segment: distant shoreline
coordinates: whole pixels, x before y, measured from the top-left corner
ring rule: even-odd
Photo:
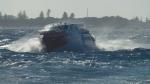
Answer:
[[[42,27],[48,24],[61,22],[65,22],[80,23],[84,23],[86,25],[93,27],[109,27],[118,28],[133,27],[131,28],[136,27],[134,28],[139,27],[143,27],[150,28],[150,20],[143,21],[141,20],[137,17],[134,18],[130,20],[119,16],[113,16],[109,17],[107,16],[105,17],[99,18],[93,17],[77,18],[57,18],[51,17],[45,18],[25,19],[0,19],[0,26],[5,28],[6,27],[33,27],[31,26],[38,27]]]

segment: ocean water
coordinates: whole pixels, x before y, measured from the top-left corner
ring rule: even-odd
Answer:
[[[90,53],[84,52],[65,52],[67,51],[61,52],[49,52],[51,53],[42,52],[42,47],[40,43],[38,32],[41,28],[31,27],[20,27],[16,28],[1,28],[0,31],[0,84],[150,84],[150,43],[150,29],[138,29],[134,30],[130,29],[124,29],[112,30],[105,28],[95,28],[89,30],[95,35],[97,42],[97,46],[102,50],[99,52],[94,52]]]

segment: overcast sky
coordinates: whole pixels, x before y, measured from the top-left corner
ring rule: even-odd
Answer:
[[[5,13],[10,14],[17,15],[17,13],[21,10],[26,10],[28,16],[32,17],[36,17],[38,16],[40,11],[43,10],[45,13],[47,9],[51,9],[51,16],[56,17],[61,17],[63,12],[65,11],[69,13],[74,12],[76,15],[76,17],[85,17],[86,15],[86,11],[87,7],[89,10],[89,16],[92,17],[97,17],[110,16],[114,16],[118,15],[129,18],[133,18],[133,17],[137,16],[145,18],[146,17],[150,17],[150,0],[0,0],[0,10],[3,14]]]

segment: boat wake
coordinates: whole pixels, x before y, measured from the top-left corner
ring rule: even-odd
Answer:
[[[123,39],[109,40],[102,40],[98,39],[98,41],[96,43],[99,48],[106,51],[110,51],[125,50],[132,50],[138,48],[150,49],[150,44],[145,44],[137,43],[132,40],[128,39]]]
[[[97,40],[96,43],[97,46],[100,50],[105,51],[111,51],[126,50],[132,50],[138,48],[150,49],[150,44],[140,44],[128,39],[121,39],[111,40],[107,40],[95,39]],[[18,40],[6,45],[0,46],[0,49],[7,49],[11,51],[18,52],[42,52],[43,50],[43,46],[39,38],[37,37],[28,38],[24,37],[24,38]]]
[[[149,32],[143,31],[142,32],[144,33],[139,33],[142,31],[137,32],[138,34],[139,35],[135,34],[134,36],[131,32],[131,34],[125,33],[117,34],[115,32],[111,31],[111,33],[107,31],[102,30],[98,30],[98,32],[93,32],[96,38],[96,44],[98,48],[102,51],[110,51],[127,50],[133,50],[139,48],[146,49],[150,49],[150,46],[148,38],[145,38],[150,36]],[[7,38],[0,40],[0,44],[3,44],[1,45],[0,45],[0,49],[7,49],[11,51],[18,52],[43,52],[43,49],[44,47],[41,42],[40,35],[37,34],[37,32],[34,32],[30,34],[27,33],[26,36],[22,37],[20,37],[22,38],[16,41],[10,42],[8,42],[12,40],[8,38]],[[46,26],[44,29],[39,29],[38,32],[41,31],[49,31],[49,27]],[[122,30],[118,31],[120,32],[124,31]],[[111,37],[114,36],[116,35],[116,37]],[[119,37],[122,36],[124,37]],[[51,26],[50,24],[49,26]],[[93,28],[92,30],[94,30]],[[37,31],[36,29],[35,31]]]

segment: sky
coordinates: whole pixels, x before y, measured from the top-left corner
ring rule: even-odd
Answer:
[[[8,13],[6,14],[16,15],[21,10],[25,10],[28,16],[31,17],[37,17],[42,9],[46,14],[47,9],[51,9],[51,16],[56,17],[61,17],[64,11],[68,12],[69,15],[72,12],[74,12],[77,18],[78,17],[86,17],[87,13],[87,7],[89,12],[89,17],[95,17],[112,16],[117,16],[117,15],[128,18],[133,18],[136,16],[146,18],[144,17],[149,17],[150,19],[150,0],[0,0],[0,10],[3,14]]]

